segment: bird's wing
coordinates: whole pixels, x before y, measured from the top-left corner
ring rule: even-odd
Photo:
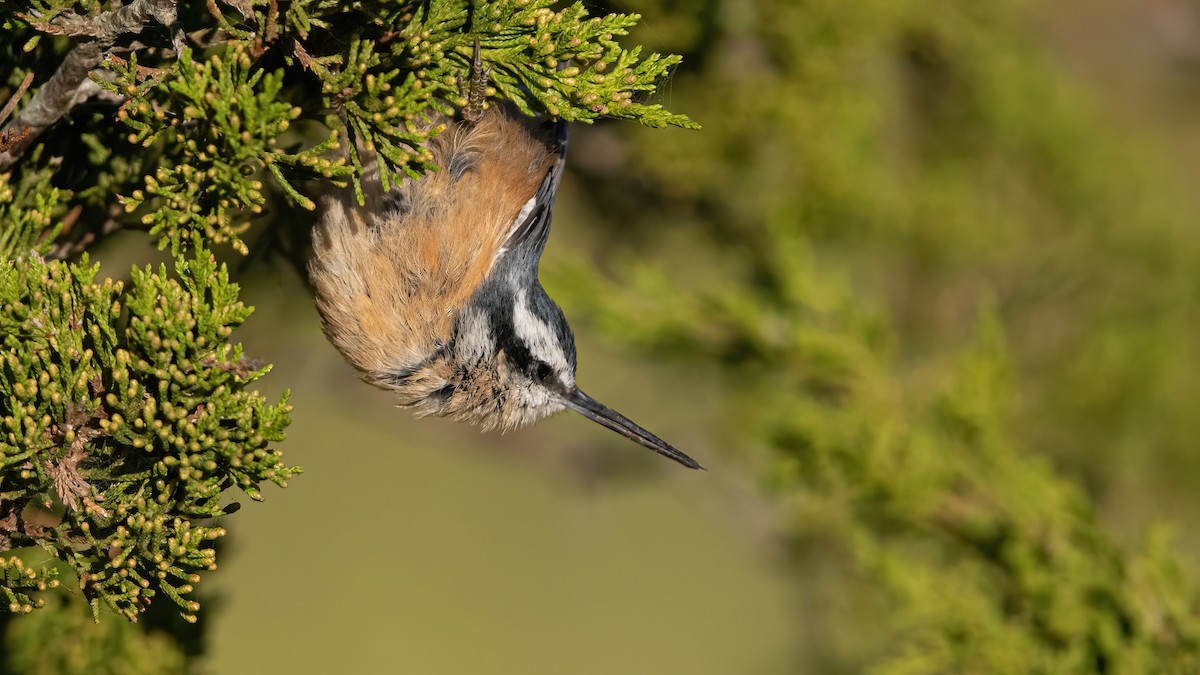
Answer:
[[[518,247],[534,247],[539,254],[545,245],[549,230],[555,197],[565,166],[568,141],[567,123],[561,119],[545,122],[548,126],[547,133],[552,139],[553,162],[542,179],[537,191],[521,209],[513,222],[512,227],[503,240],[502,250],[506,251]]]

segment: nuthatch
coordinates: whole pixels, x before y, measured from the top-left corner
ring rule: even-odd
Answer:
[[[553,204],[565,164],[567,129],[565,121],[531,118],[508,106],[483,107],[488,78],[477,47],[468,100],[458,119],[445,119],[447,129],[427,143],[438,169],[383,192],[376,165],[368,164],[363,180],[365,206],[345,189],[324,199],[322,219],[314,231],[314,255],[308,268],[327,337],[369,383],[398,393],[400,403],[424,415],[440,415],[505,430],[521,427],[567,408],[688,467],[703,468],[690,457],[581,391],[575,384],[576,356],[573,334],[563,314],[539,283],[538,265],[549,231]]]

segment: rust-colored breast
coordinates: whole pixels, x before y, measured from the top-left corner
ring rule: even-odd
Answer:
[[[381,385],[379,375],[413,370],[450,339],[455,315],[487,277],[521,207],[531,198],[555,160],[548,139],[539,137],[535,120],[503,107],[492,107],[475,124],[455,123],[429,145],[439,170],[416,180],[409,179],[385,196],[375,184],[364,185],[368,205],[360,207],[350,189],[325,197],[323,218],[314,232],[314,255],[308,267],[327,336],[351,363]]]

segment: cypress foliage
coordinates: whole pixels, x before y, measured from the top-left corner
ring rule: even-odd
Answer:
[[[217,563],[215,543],[238,504],[222,500],[231,487],[258,501],[265,481],[284,486],[300,469],[286,465],[277,447],[292,414],[286,399],[269,402],[252,387],[271,367],[246,355],[229,336],[251,313],[213,252],[223,246],[248,253],[242,234],[271,207],[313,209],[321,182],[358,183],[363,167],[360,149],[377,152],[386,184],[433,169],[422,143],[442,130],[421,120],[463,104],[461,82],[478,44],[492,69],[493,93],[529,112],[547,112],[575,122],[615,116],[654,126],[695,126],[690,120],[640,99],[680,59],[626,48],[616,42],[639,18],[631,14],[590,15],[580,2],[556,11],[549,0],[366,2],[224,0],[218,2],[35,0],[0,7],[0,100],[9,102],[0,116],[0,359],[0,590],[11,613],[38,612],[64,573],[90,603],[95,620],[110,609],[134,622],[154,601],[172,603],[188,622],[198,618],[194,587]],[[181,667],[180,651],[151,633],[103,628],[65,651],[33,646],[51,625],[77,625],[70,603],[49,603],[61,620],[9,620],[14,669],[45,663],[56,672],[172,671]],[[143,231],[174,258],[172,267],[134,267],[127,282],[102,277],[85,252],[90,244],[119,229]],[[59,564],[38,567],[13,554],[44,561],[47,554]]]

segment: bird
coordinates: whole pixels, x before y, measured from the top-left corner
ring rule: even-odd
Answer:
[[[486,430],[520,428],[567,408],[691,469],[704,468],[694,459],[582,391],[575,381],[577,357],[573,332],[560,308],[549,296],[539,281],[539,264],[548,237],[554,203],[566,162],[567,122],[560,118],[527,116],[510,103],[486,104],[490,67],[484,67],[477,42],[464,104],[455,116],[435,114],[431,120],[446,129],[426,142],[436,169],[383,190],[376,157],[363,164],[363,203],[347,188],[323,196],[322,214],[314,227],[309,276],[326,337],[368,383],[395,393],[399,404],[421,415],[443,416],[475,424]]]

